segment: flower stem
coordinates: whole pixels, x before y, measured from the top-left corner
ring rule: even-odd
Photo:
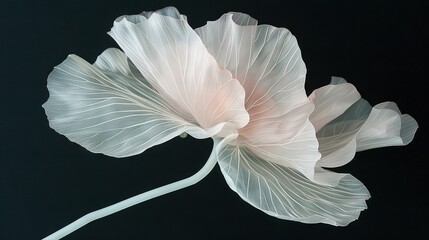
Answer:
[[[64,237],[76,230],[93,221],[104,217],[151,199],[172,192],[192,185],[198,182],[204,178],[213,169],[217,162],[217,157],[212,153],[205,165],[196,173],[190,177],[146,192],[140,194],[117,203],[112,205],[92,212],[87,214],[55,232],[48,236],[43,239],[48,240],[59,239]],[[215,151],[215,146],[212,150]]]

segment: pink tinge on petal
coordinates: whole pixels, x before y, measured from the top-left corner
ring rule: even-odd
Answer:
[[[244,16],[245,22],[244,26],[236,24],[242,22],[237,20],[241,14],[229,13],[224,15],[216,21],[208,22],[206,26],[196,29],[197,33],[209,52],[216,60],[219,66],[230,71],[234,78],[238,79],[246,91],[246,109],[256,114],[270,111],[265,115],[282,115],[308,102],[304,87],[306,70],[296,39],[287,29],[264,25],[246,25],[248,21],[256,24],[256,20],[251,20],[249,16]],[[273,105],[277,106],[273,110]],[[253,110],[250,108],[258,108]]]
[[[297,135],[290,139],[284,139],[275,143],[268,143],[254,142],[249,140],[244,142],[242,145],[248,147],[251,151],[262,159],[283,166],[295,169],[299,171],[309,179],[314,181],[314,173],[316,164],[321,155],[318,151],[318,144],[317,140],[314,136],[314,128],[310,122],[307,119],[304,126]]]
[[[123,49],[126,54],[147,80],[157,91],[162,96],[181,113],[186,120],[201,127],[201,131],[193,131],[188,133],[197,138],[204,138],[219,134],[224,135],[228,132],[233,132],[247,124],[249,119],[248,114],[244,107],[245,93],[241,85],[232,75],[229,71],[219,67],[216,61],[209,53],[197,35],[185,20],[161,15],[155,12],[147,19],[141,18],[141,22],[131,22],[124,18],[115,23],[110,34]]]
[[[292,139],[304,126],[304,124],[313,108],[311,103],[292,109],[288,112],[284,112],[283,104],[279,102],[267,95],[267,91],[261,87],[259,88],[255,88],[252,95],[248,100],[245,105],[250,117],[250,121],[244,128],[240,129],[240,135],[253,142],[268,143],[275,143],[287,139]]]
[[[308,119],[314,106],[308,99],[304,88],[306,69],[296,39],[287,29],[264,25],[256,25],[257,21],[249,16],[238,13],[227,13],[215,22],[208,22],[206,26],[195,30],[208,50],[222,68],[229,70],[232,74],[242,85],[246,93],[245,107],[249,114],[250,120],[248,124],[239,130],[240,138],[235,144],[247,147],[262,159],[298,170],[312,180],[316,161],[320,158],[314,129]]]

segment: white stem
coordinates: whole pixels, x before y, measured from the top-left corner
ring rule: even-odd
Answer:
[[[190,177],[155,189],[140,194],[117,203],[112,205],[92,212],[87,214],[64,227],[48,236],[43,239],[46,240],[54,240],[62,238],[66,236],[76,230],[93,221],[104,217],[140,203],[145,201],[192,185],[198,182],[204,178],[213,169],[217,162],[217,157],[212,153],[205,165],[196,173]],[[213,151],[215,151],[215,144]]]

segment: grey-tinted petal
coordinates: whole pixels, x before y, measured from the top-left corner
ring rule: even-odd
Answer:
[[[357,151],[361,151],[369,149],[390,146],[402,146],[408,144],[413,138],[418,126],[417,122],[409,115],[402,115],[394,102],[386,102],[374,106],[364,125],[360,129],[356,137],[357,143]]]
[[[219,160],[219,164],[229,186],[244,200],[253,206],[272,216],[288,220],[297,221],[305,223],[325,223],[338,226],[344,226],[357,219],[361,211],[366,210],[366,205],[365,200],[370,197],[368,191],[362,183],[350,175],[342,175],[336,187],[322,186],[313,182],[296,170],[278,165],[267,161],[258,157],[248,149],[229,145],[220,150],[218,154]],[[323,177],[323,169],[317,169]]]
[[[327,124],[317,132],[316,136],[319,142],[319,150],[323,157],[317,162],[317,166],[330,167],[339,167],[351,161],[355,155],[356,149],[356,136],[362,126],[368,117],[371,110],[371,107],[369,103],[363,99],[360,99],[356,102],[340,116]]]
[[[389,146],[400,146],[408,144],[413,138],[418,126],[417,122],[410,116],[406,114],[402,114],[396,104],[392,102],[387,102],[381,103],[373,107],[364,99],[360,99],[344,112],[344,113],[327,124],[317,132],[317,138],[319,142],[319,150],[323,156],[317,163],[318,166],[327,167],[339,167],[351,161],[357,151],[361,151],[374,148]],[[338,84],[334,86],[339,86],[346,83],[343,78],[333,77],[331,84]]]
[[[244,26],[256,26],[258,22],[257,20],[253,18],[249,15],[244,13],[236,12],[230,12],[227,14],[232,14],[232,19],[237,25]]]
[[[329,122],[336,118],[349,108],[355,102],[360,99],[360,95],[356,89],[352,84],[346,83],[340,83],[338,84],[331,84],[314,90],[312,94],[310,94],[309,98],[315,106],[314,110],[310,116],[310,120],[315,127],[316,132]]]
[[[50,126],[58,132],[67,136],[70,140],[79,144],[91,151],[117,157],[124,157],[137,154],[153,146],[164,142],[182,133],[198,127],[187,122],[176,110],[148,85],[145,79],[134,76],[128,66],[124,53],[117,49],[107,49],[98,59],[96,64],[92,65],[75,55],[70,55],[65,61],[55,68],[48,78],[49,100],[43,105],[49,120]]]

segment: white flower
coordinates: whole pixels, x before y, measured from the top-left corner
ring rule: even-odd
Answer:
[[[249,16],[241,13],[227,13],[216,21],[196,30],[210,53],[214,56],[221,67],[230,70],[243,86],[246,92],[245,106],[250,116],[249,124],[238,131],[240,135],[235,143],[225,146],[218,152],[219,164],[229,186],[246,201],[265,212],[279,218],[309,223],[321,222],[336,225],[345,225],[358,218],[360,212],[366,208],[365,200],[370,197],[369,192],[362,183],[349,174],[337,174],[321,167],[337,167],[343,165],[352,159],[356,151],[383,146],[408,144],[412,139],[417,128],[417,122],[408,115],[401,115],[394,103],[385,103],[375,106],[373,111],[367,102],[361,98],[354,86],[339,78],[333,78],[332,84],[316,90],[307,98],[304,87],[306,69],[295,38],[288,30],[267,25],[257,25],[257,21]]]
[[[196,138],[213,138],[215,143],[210,159],[217,160],[228,184],[243,199],[260,210],[279,218],[309,223],[326,223],[334,225],[346,225],[357,218],[362,210],[366,208],[365,200],[369,198],[369,193],[363,184],[349,174],[339,174],[323,169],[344,165],[352,159],[356,151],[377,147],[408,144],[412,139],[418,124],[408,115],[401,115],[395,103],[383,103],[372,108],[359,94],[352,85],[339,78],[334,78],[330,85],[317,89],[308,97],[304,88],[306,70],[296,39],[287,29],[257,24],[256,20],[243,13],[230,13],[194,31],[188,24],[186,18],[172,6],[155,12],[144,12],[140,15],[124,16],[116,20],[110,34],[124,51],[109,49],[102,53],[93,65],[72,54],[49,75],[48,82],[50,97],[44,105],[51,127],[91,151],[117,157],[132,156],[185,132]]]

